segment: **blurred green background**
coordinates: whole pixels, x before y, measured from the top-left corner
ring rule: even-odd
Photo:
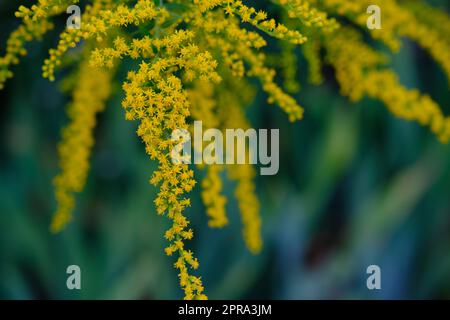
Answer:
[[[264,250],[255,257],[247,251],[242,240],[239,214],[232,196],[233,183],[225,182],[225,192],[228,196],[229,226],[219,230],[209,228],[197,187],[192,194],[193,205],[187,212],[195,232],[195,238],[189,245],[199,258],[202,277],[209,297],[214,299],[268,298],[279,299],[363,299],[450,298],[450,147],[439,143],[426,128],[394,118],[381,103],[367,99],[355,105],[339,96],[332,70],[325,69],[327,81],[319,87],[306,84],[306,64],[302,59],[298,67],[302,90],[296,97],[307,110],[302,122],[291,124],[281,110],[265,103],[266,96],[260,92],[247,113],[255,128],[280,128],[280,170],[278,175],[257,177],[258,193],[262,206]],[[156,189],[148,184],[153,167],[135,133],[136,123],[126,122],[120,104],[122,93],[118,85],[105,113],[100,116],[90,174],[86,190],[78,198],[74,222],[60,235],[49,234],[48,227],[55,205],[51,180],[58,171],[56,149],[61,127],[66,123],[65,108],[69,97],[60,93],[57,85],[41,78],[41,66],[49,48],[56,44],[59,27],[42,41],[28,45],[29,55],[13,70],[15,74],[0,95],[0,299],[182,299],[173,265],[174,259],[164,255],[165,240],[162,235],[169,226],[168,219],[156,215],[153,203]],[[391,57],[393,65],[405,85],[427,91],[449,115],[450,87],[443,73],[431,58],[413,43],[406,41],[400,53]],[[0,53],[4,53],[5,41],[18,22],[13,13],[21,1],[0,0]],[[80,265],[82,272],[82,291],[69,291],[66,287],[66,267],[72,264]],[[366,267],[372,264],[380,265],[382,290],[366,289]],[[447,0],[431,2],[448,10],[450,6]],[[66,23],[61,16],[60,25]]]

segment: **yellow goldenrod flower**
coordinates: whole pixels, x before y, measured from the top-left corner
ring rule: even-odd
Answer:
[[[428,125],[441,141],[446,143],[450,138],[449,118],[444,116],[438,105],[427,95],[422,95],[416,90],[408,90],[400,84],[396,75],[390,70],[383,70],[378,68],[386,61],[384,57],[363,43],[360,37],[353,29],[341,30],[340,34],[329,38],[324,42],[327,50],[327,60],[332,64],[336,71],[336,77],[341,87],[341,92],[354,101],[360,100],[364,95],[381,100],[395,116],[408,120],[414,120],[423,125]]]
[[[281,53],[278,59],[281,69],[281,74],[283,78],[283,87],[285,91],[291,94],[296,93],[300,91],[300,84],[297,80],[297,73],[298,69],[297,66],[299,62],[295,53],[295,46],[289,43],[283,43],[282,46]]]
[[[248,7],[240,1],[238,0],[236,1],[228,1],[227,3],[226,12],[237,15],[241,18],[242,22],[246,22],[251,24],[255,27],[264,32],[275,38],[279,39],[286,40],[294,44],[302,44],[306,42],[307,38],[299,32],[295,30],[288,29],[285,25],[278,23],[273,19],[267,19],[267,14],[264,12],[258,11],[252,7]]]
[[[236,181],[236,186],[234,194],[239,206],[243,228],[243,237],[247,247],[252,253],[256,254],[261,250],[262,246],[261,228],[260,207],[258,198],[256,194],[256,187],[253,181],[256,174],[253,166],[246,164],[238,165],[227,165],[229,179]],[[236,104],[228,105],[228,109],[231,109],[228,114],[225,125],[228,128],[239,128],[246,129],[248,125],[240,108],[238,108]],[[247,147],[247,152],[249,152]]]
[[[206,170],[206,175],[201,182],[202,191],[201,194],[203,202],[206,208],[206,212],[209,217],[208,226],[218,228],[225,226],[228,222],[225,207],[227,201],[226,197],[221,194],[222,188],[222,181],[220,175],[224,168],[220,165],[214,164],[204,168],[204,165],[197,166]],[[219,128],[221,125],[218,115],[218,105],[216,102],[214,94],[214,88],[211,83],[203,81],[197,81],[192,89],[187,91],[191,106],[191,115],[193,119],[202,121],[202,125],[206,128]]]
[[[48,19],[65,11],[68,5],[79,2],[76,0],[52,0],[54,1],[40,0],[37,4],[32,6],[31,9],[21,5],[15,15],[23,20],[23,22],[16,30],[11,33],[7,42],[6,53],[3,57],[0,57],[0,89],[2,89],[7,79],[12,77],[14,75],[10,70],[11,65],[18,64],[19,62],[19,56],[24,56],[28,53],[25,48],[25,44],[35,39],[41,39],[43,35],[53,28],[53,24]]]
[[[287,9],[288,15],[291,18],[295,19],[299,19],[301,23],[308,27],[312,27],[323,28],[325,32],[332,32],[338,28],[338,24],[335,19],[327,17],[327,13],[319,10],[313,6],[311,2],[304,0],[278,0],[274,2],[276,2]]]
[[[321,46],[319,41],[315,40],[316,41],[310,41],[302,47],[303,54],[308,63],[308,79],[310,83],[316,85],[321,84],[323,80],[322,73],[322,62],[321,58],[320,53]]]
[[[434,15],[436,10],[422,2],[412,1],[407,4],[403,2],[400,4],[395,0],[380,0],[376,3],[382,10],[382,29],[378,29],[370,30],[370,34],[376,39],[381,40],[393,50],[398,51],[401,45],[400,40],[401,37],[407,37],[416,42],[422,47],[429,52],[432,57],[443,67],[450,80],[450,43],[448,40],[448,34],[442,31],[450,25],[448,16],[442,13]],[[325,0],[320,2],[324,8],[330,10],[335,13],[345,16],[364,28],[365,27],[367,18],[366,9],[374,2],[370,0],[351,1],[341,0]],[[439,18],[441,28],[435,26]]]
[[[215,165],[209,165],[207,169],[207,173],[206,177],[202,181],[202,200],[206,207],[206,211],[210,219],[207,224],[211,227],[216,227],[220,228],[228,224],[228,220],[226,215],[225,206],[227,200],[226,197],[221,194],[222,186],[222,181],[220,177],[220,173],[223,169],[223,166]]]
[[[152,20],[158,17],[159,19],[164,20],[168,14],[164,8],[158,8],[149,0],[138,0],[134,7],[131,9],[124,5],[119,5],[113,9],[106,8],[102,2],[96,2],[91,6],[87,6],[86,10],[83,14],[83,22],[80,29],[68,29],[61,33],[59,42],[57,48],[49,51],[50,57],[44,61],[43,72],[43,76],[52,81],[55,79],[54,75],[55,67],[61,64],[60,57],[70,48],[74,48],[83,39],[87,40],[95,37],[96,41],[101,41],[110,28],[132,25],[139,25],[144,22]]]
[[[58,148],[61,172],[54,179],[56,202],[57,200],[57,209],[51,224],[51,231],[56,232],[61,231],[72,218],[72,214],[75,203],[75,194],[82,191],[86,182],[87,176],[89,169],[89,160],[92,147],[94,143],[93,136],[93,131],[95,127],[97,114],[104,109],[106,100],[109,96],[110,92],[110,85],[111,73],[100,70],[91,68],[86,60],[80,67],[77,85],[73,93],[73,102],[69,105],[68,112],[70,123],[62,130],[62,140]]]

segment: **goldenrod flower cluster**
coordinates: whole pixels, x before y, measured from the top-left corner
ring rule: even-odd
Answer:
[[[220,175],[221,171],[223,171],[223,166],[215,165],[210,165],[207,169],[207,173],[206,177],[202,181],[202,198],[203,202],[206,207],[206,212],[210,218],[208,222],[208,226],[219,228],[224,226],[228,223],[228,219],[226,215],[225,205],[227,200],[226,197],[221,194],[222,188],[222,181]]]
[[[450,23],[448,15],[427,5],[424,1],[417,1],[379,0],[375,3],[382,9],[382,28],[369,31],[374,38],[382,41],[394,51],[398,51],[401,45],[401,37],[407,37],[414,41],[426,50],[437,62],[441,64],[450,80],[450,42],[445,31]],[[375,4],[370,0],[347,1],[345,0],[319,0],[321,8],[346,17],[362,27],[366,26],[367,17],[366,10],[370,5]]]
[[[217,164],[207,165],[206,174],[201,183],[202,190],[201,195],[206,212],[209,218],[208,225],[213,228],[221,228],[228,224],[228,219],[226,213],[226,205],[227,199],[222,193],[222,181],[220,174],[224,169],[224,165]],[[214,86],[210,83],[205,81],[197,81],[192,88],[188,90],[188,94],[191,105],[191,115],[193,119],[202,121],[202,125],[204,129],[215,128],[223,128],[218,115],[218,104],[216,101]],[[205,170],[204,165],[199,164],[198,167]]]
[[[43,63],[43,76],[53,81],[62,67],[70,66],[75,71],[63,85],[72,89],[73,100],[68,109],[69,123],[62,132],[62,141],[58,147],[61,171],[54,180],[57,208],[50,228],[56,232],[62,230],[72,218],[75,205],[75,195],[82,190],[86,182],[97,114],[104,109],[114,81],[120,81],[125,95],[122,103],[125,119],[138,122],[137,134],[144,144],[149,158],[158,164],[149,182],[158,188],[158,195],[154,201],[157,213],[170,219],[171,226],[164,235],[168,242],[166,254],[175,257],[174,267],[178,270],[179,282],[186,299],[207,299],[201,278],[193,274],[200,264],[186,243],[194,234],[186,214],[190,205],[189,193],[195,188],[200,177],[201,194],[210,227],[223,227],[228,223],[227,204],[230,200],[222,192],[224,174],[236,184],[234,194],[240,213],[245,244],[252,253],[260,252],[262,245],[260,207],[254,182],[255,170],[251,165],[200,165],[195,169],[206,173],[197,175],[191,165],[171,163],[171,151],[178,141],[171,141],[171,132],[176,129],[192,130],[193,120],[201,120],[206,128],[228,129],[249,127],[244,108],[251,103],[255,94],[255,78],[266,95],[268,102],[278,105],[291,121],[301,120],[305,110],[291,94],[300,91],[297,66],[300,51],[308,64],[308,80],[315,85],[323,82],[322,68],[326,64],[333,68],[342,93],[353,102],[366,97],[381,100],[392,114],[403,119],[415,121],[429,128],[444,144],[450,140],[450,120],[428,95],[404,87],[389,65],[388,58],[364,42],[364,33],[385,44],[394,52],[398,51],[403,37],[407,37],[422,47],[440,64],[450,80],[450,19],[446,14],[423,1],[377,0],[382,10],[382,30],[366,30],[367,10],[372,0],[273,0],[270,13],[258,9],[265,1],[215,0],[84,0],[38,0],[35,5],[21,5],[16,13],[22,24],[9,36],[4,54],[0,59],[0,90],[12,75],[11,69],[26,52],[26,43],[43,37],[54,25],[54,16],[64,15],[68,5],[79,4],[83,9],[80,29],[69,28],[61,32],[56,48],[49,49],[49,56]],[[137,66],[126,70],[126,79],[115,79],[116,70]],[[275,52],[266,50],[270,38],[274,44]]]
[[[236,180],[236,187],[234,195],[238,202],[243,226],[243,237],[249,250],[253,253],[257,253],[262,249],[261,220],[259,213],[260,206],[258,198],[256,194],[256,187],[253,181],[253,179],[256,174],[254,168],[249,164],[245,164],[243,165],[232,165],[228,166],[228,177],[232,180]],[[230,104],[229,107],[229,114],[225,121],[225,125],[229,128],[247,128],[248,124],[245,118],[241,108],[239,108],[239,103],[236,101],[231,97],[229,97]],[[236,148],[240,148],[239,144]]]
[[[321,46],[319,41],[310,41],[302,47],[304,56],[308,63],[308,79],[310,83],[318,85],[318,84],[322,83],[323,79],[322,73],[321,71],[323,67],[320,52]]]
[[[53,23],[49,20],[54,16],[63,13],[69,4],[77,3],[77,1],[63,0],[55,0],[51,1],[45,0],[40,0],[38,3],[28,8],[23,5],[19,7],[17,12],[15,13],[16,17],[21,18],[23,23],[14,31],[11,34],[7,41],[6,52],[4,56],[0,57],[0,89],[2,89],[7,79],[12,77],[12,73],[10,70],[11,65],[19,63],[19,57],[28,54],[25,48],[25,44],[35,39],[41,39],[44,34],[53,28]]]
[[[339,35],[327,38],[324,45],[327,49],[327,60],[335,67],[337,80],[341,86],[341,92],[354,101],[360,100],[364,95],[381,100],[395,116],[408,120],[416,121],[423,125],[427,125],[437,135],[441,142],[446,143],[450,138],[450,117],[445,117],[438,105],[427,95],[421,94],[418,90],[405,88],[400,83],[397,76],[393,71],[383,67],[386,58],[368,46],[361,41],[361,36],[352,29],[342,29]]]
[[[105,102],[109,97],[111,89],[111,71],[105,71],[98,69],[91,70],[87,60],[82,62],[77,76],[76,86],[73,91],[73,101],[68,107],[68,115],[70,122],[62,131],[62,140],[59,145],[58,150],[61,172],[54,178],[55,192],[55,196],[57,203],[57,209],[51,225],[51,231],[56,232],[61,231],[72,218],[72,214],[75,203],[75,193],[81,192],[85,185],[90,165],[89,164],[90,153],[94,143],[93,131],[95,127],[97,114],[105,109]]]

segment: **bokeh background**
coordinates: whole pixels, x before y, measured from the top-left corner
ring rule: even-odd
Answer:
[[[450,298],[450,146],[441,144],[426,128],[394,118],[381,103],[366,99],[354,105],[340,95],[331,69],[325,69],[326,81],[322,86],[307,85],[305,61],[300,60],[299,69],[302,90],[296,97],[306,109],[304,121],[291,124],[280,109],[266,104],[264,94],[260,92],[247,112],[254,128],[280,128],[280,169],[278,175],[257,177],[257,187],[262,209],[264,249],[257,257],[247,251],[242,240],[239,214],[232,195],[233,183],[225,182],[225,194],[229,196],[228,209],[231,224],[219,230],[209,228],[197,186],[192,195],[193,206],[187,211],[196,234],[190,245],[200,260],[199,273],[202,277],[209,297],[213,299],[411,299]],[[14,69],[15,75],[0,94],[0,299],[182,299],[172,258],[164,255],[165,240],[162,235],[169,226],[168,219],[156,215],[153,203],[156,189],[147,183],[154,168],[135,133],[136,124],[125,121],[120,102],[122,95],[119,84],[105,112],[100,115],[87,189],[78,198],[75,220],[61,235],[51,235],[48,228],[55,205],[51,180],[58,171],[56,149],[61,127],[66,123],[65,107],[70,97],[59,92],[58,85],[41,78],[41,66],[49,48],[55,45],[58,28],[40,41],[28,45],[29,55]],[[439,103],[446,113],[450,113],[450,90],[444,74],[430,57],[413,43],[405,41],[400,53],[392,56],[393,66],[406,86],[419,88],[427,92]],[[13,13],[21,2],[0,0],[0,51],[3,55],[6,38],[18,23]],[[82,291],[69,291],[66,287],[66,267],[72,264],[80,265],[82,272]],[[372,264],[380,265],[382,290],[366,289],[366,267]],[[449,12],[449,0],[429,1]],[[59,24],[61,29],[66,21],[62,17]]]

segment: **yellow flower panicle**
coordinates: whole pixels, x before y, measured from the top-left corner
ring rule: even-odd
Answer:
[[[419,0],[406,0],[400,1],[400,5],[411,11],[419,22],[424,24],[428,27],[432,29],[440,35],[439,40],[449,43],[450,41],[448,36],[450,32],[450,19],[448,15],[440,9],[432,7],[423,1]]]
[[[420,94],[417,90],[408,90],[400,84],[396,75],[390,69],[379,69],[385,61],[384,57],[363,43],[359,35],[351,29],[342,29],[339,35],[328,38],[325,43],[327,51],[327,61],[336,69],[336,77],[341,87],[342,94],[349,96],[352,101],[360,100],[364,95],[381,100],[395,116],[408,120],[418,121],[421,125],[428,125],[444,144],[450,140],[450,118],[444,116],[438,105],[428,96]]]
[[[7,42],[6,54],[2,57],[0,57],[0,89],[4,88],[4,83],[14,75],[10,69],[11,65],[18,64],[20,56],[24,56],[28,53],[25,48],[25,43],[33,40],[41,38],[45,33],[53,27],[51,23],[45,20],[39,22],[34,24],[30,27],[25,25],[21,25],[13,32],[11,34]]]
[[[239,1],[230,1],[226,4],[225,11],[229,14],[235,14],[239,16],[242,22],[249,23],[258,29],[275,38],[285,40],[290,42],[294,44],[302,44],[306,42],[307,38],[298,31],[289,29],[284,25],[278,22],[274,19],[268,19],[267,14],[263,11],[257,11],[255,8],[247,6],[238,0]]]
[[[260,206],[258,198],[256,194],[256,187],[253,180],[256,174],[255,170],[252,165],[248,164],[227,165],[229,179],[236,181],[236,186],[234,194],[239,206],[243,228],[243,237],[247,247],[253,254],[259,253],[262,247],[261,227],[262,223],[260,216]],[[227,128],[239,128],[244,129],[248,128],[244,115],[239,107],[235,104],[229,106],[228,117],[226,121]],[[248,147],[246,152],[249,152]]]
[[[288,43],[283,43],[279,57],[274,58],[279,61],[278,65],[280,65],[281,69],[281,73],[283,80],[283,89],[288,93],[292,94],[296,93],[300,91],[300,84],[297,80],[297,75],[298,67],[297,69],[298,61],[297,56],[295,52],[295,48],[292,44]]]
[[[205,47],[212,52],[219,50],[221,59],[219,61],[228,67],[234,77],[242,79],[245,75],[245,68],[244,61],[240,55],[235,50],[237,44],[245,45],[257,49],[264,47],[267,43],[259,34],[240,28],[238,20],[230,17],[226,19],[224,14],[220,12],[209,12],[203,16],[197,16],[191,20],[195,28],[196,33],[202,35],[205,39],[206,44]]]
[[[39,0],[38,3],[33,5],[29,8],[23,5],[20,6],[15,14],[16,17],[22,18],[25,24],[35,22],[41,19],[44,19],[50,16],[53,16],[62,12],[65,12],[68,6],[73,4],[77,4],[80,0]]]
[[[222,190],[222,180],[220,174],[223,170],[223,166],[217,165],[209,165],[207,169],[207,173],[201,184],[202,188],[202,200],[206,208],[206,212],[209,217],[208,226],[215,228],[220,228],[228,224],[228,219],[226,213],[225,206],[227,201],[226,197],[221,194]]]
[[[414,22],[410,22],[404,33],[405,35],[418,42],[423,47],[430,52],[432,56],[442,67],[445,71],[450,85],[450,17],[442,11],[432,7],[421,1],[402,1],[401,5],[411,11],[415,18]],[[416,27],[414,31],[414,23],[416,23]]]
[[[68,5],[79,2],[77,1],[66,1],[58,0],[50,1],[42,0],[30,8],[21,5],[16,13],[15,12],[16,17],[21,18],[22,22],[16,30],[11,33],[7,41],[6,52],[4,56],[0,57],[0,89],[2,89],[7,79],[12,77],[13,75],[10,69],[11,65],[18,64],[20,56],[24,56],[28,53],[25,48],[26,43],[36,39],[41,39],[47,32],[53,28],[53,24],[48,19],[65,11]]]
[[[223,165],[213,164],[206,167],[206,176],[202,179],[201,184],[202,189],[201,193],[202,201],[206,208],[206,212],[209,218],[208,225],[214,228],[221,228],[228,224],[228,220],[225,207],[227,201],[226,197],[222,194],[222,180],[219,174],[224,170]],[[217,112],[218,105],[215,100],[213,83],[202,81],[197,81],[192,89],[188,90],[188,94],[191,106],[191,115],[194,120],[200,120],[204,129],[215,128],[219,128],[221,125]],[[205,165],[197,165],[203,170]]]
[[[165,78],[146,64],[142,63],[137,73],[131,72],[128,77],[129,82],[124,85],[126,97],[123,103],[128,119],[139,119],[140,123],[137,132],[145,144],[147,152],[150,158],[159,162],[158,170],[154,172],[150,182],[154,185],[159,185],[160,190],[155,201],[158,214],[166,214],[168,218],[172,220],[172,227],[164,233],[166,238],[171,243],[165,250],[168,256],[178,253],[178,258],[175,266],[179,271],[180,285],[185,293],[185,299],[205,298],[200,278],[190,275],[187,268],[198,269],[198,261],[193,257],[192,253],[184,248],[184,241],[193,238],[193,229],[187,229],[189,222],[183,214],[184,209],[190,205],[190,200],[183,195],[191,191],[196,183],[193,177],[193,171],[185,164],[172,164],[170,157],[170,150],[174,145],[172,141],[167,141],[166,136],[171,130],[187,128],[186,119],[189,114],[189,106],[187,98],[181,87],[181,82],[177,77],[170,75]],[[151,81],[159,92],[145,86],[146,81]]]
[[[301,23],[308,27],[314,27],[322,29],[326,32],[331,32],[336,30],[339,26],[334,18],[329,19],[326,12],[321,11],[317,8],[313,6],[311,2],[304,0],[277,0],[273,1],[279,4],[284,7],[287,11],[290,18],[295,19],[299,19]]]
[[[251,24],[256,28],[275,38],[285,40],[295,44],[301,44],[307,41],[306,37],[296,30],[291,30],[281,23],[279,23],[274,19],[268,19],[267,13],[261,10],[257,11],[255,8],[246,6],[242,1],[238,0],[194,0],[194,3],[199,7],[201,12],[211,10],[219,6],[223,7],[226,13],[232,16],[235,15],[239,16],[242,22]]]
[[[210,82],[204,81],[196,81],[193,86],[193,87],[187,90],[189,98],[191,105],[191,115],[194,120],[202,121],[203,127],[207,129],[212,128],[218,128],[221,124],[220,120],[217,114],[217,103],[214,95],[215,91],[214,85]]]
[[[387,0],[378,0],[376,4],[382,9],[382,29],[378,29],[370,30],[370,33],[374,38],[382,41],[394,51],[398,51],[401,45],[400,38],[407,37],[419,44],[424,49],[442,66],[450,82],[450,42],[447,40],[449,34],[439,33],[449,25],[449,20],[448,16],[442,13],[435,15],[442,23],[442,28],[436,27],[435,23],[429,23],[435,18],[433,14],[437,11],[423,2],[412,1],[409,5],[404,5],[405,1]],[[323,7],[337,14],[345,16],[365,29],[368,16],[366,10],[370,5],[375,4],[370,0],[351,1],[341,0],[323,0],[321,2]]]
[[[301,119],[303,115],[303,108],[299,106],[295,99],[283,91],[276,83],[275,80],[276,71],[265,66],[265,55],[262,53],[255,52],[252,47],[254,42],[250,40],[241,42],[236,40],[225,33],[230,42],[229,44],[241,61],[247,65],[246,75],[252,77],[256,77],[261,81],[263,90],[269,95],[268,102],[271,103],[276,103],[283,110],[287,113],[290,121],[295,121]],[[241,33],[240,38],[242,40],[246,37],[254,39],[252,34]],[[220,41],[211,41],[212,44]]]
[[[96,115],[104,109],[106,100],[110,94],[111,73],[96,69],[91,68],[86,61],[80,65],[78,82],[73,94],[73,101],[68,109],[69,123],[62,131],[62,140],[59,145],[58,150],[61,171],[54,179],[56,202],[57,200],[57,209],[51,224],[51,231],[58,232],[62,230],[72,218],[72,215],[75,203],[75,194],[82,191],[86,182],[87,176],[89,169],[89,160],[92,147],[94,143],[93,133],[96,123]]]
[[[264,53],[256,54],[249,49],[242,46],[243,47],[237,48],[238,52],[249,65],[248,75],[257,77],[261,81],[263,90],[269,95],[268,102],[271,103],[275,103],[280,106],[280,108],[286,112],[290,121],[294,121],[302,119],[304,110],[296,101],[293,97],[286,93],[276,84],[275,79],[276,71],[266,67],[264,62],[265,58]]]
[[[243,225],[243,236],[247,247],[252,253],[256,254],[260,252],[262,247],[261,226],[262,222],[260,216],[260,206],[258,198],[256,195],[256,187],[253,181],[255,174],[254,168],[251,165],[246,164],[242,165],[236,165],[230,166],[228,170],[230,179],[237,180],[237,186],[235,192],[235,196],[238,202],[239,208],[241,213],[241,217]]]
[[[86,40],[92,38],[98,41],[102,41],[110,29],[120,27],[131,25],[137,26],[145,22],[153,20],[157,18],[163,21],[168,16],[168,12],[163,8],[157,8],[151,0],[138,0],[134,7],[130,8],[124,5],[119,5],[110,9],[100,2],[94,2],[94,6],[88,6],[83,14],[83,22],[80,29],[68,29],[61,33],[59,42],[57,48],[49,51],[50,57],[44,61],[43,72],[43,76],[52,81],[55,79],[54,74],[55,69],[61,62],[61,58],[70,48],[74,48],[82,39]]]
[[[178,258],[175,266],[179,271],[180,285],[185,293],[185,299],[206,299],[203,286],[200,278],[189,274],[189,268],[198,269],[198,262],[190,251],[185,249],[184,240],[192,239],[193,233],[192,229],[187,229],[189,222],[183,214],[184,209],[190,205],[190,200],[183,195],[192,190],[196,182],[193,177],[193,171],[185,164],[173,164],[170,157],[171,151],[177,142],[166,139],[174,129],[188,129],[187,118],[190,114],[190,106],[187,94],[183,89],[181,80],[173,72],[182,70],[184,79],[190,81],[197,80],[219,82],[220,78],[214,70],[216,64],[208,53],[201,52],[198,47],[187,42],[194,34],[182,31],[173,35],[167,37],[158,44],[161,56],[152,65],[142,62],[138,72],[130,72],[128,76],[128,82],[123,86],[126,96],[123,102],[127,119],[132,120],[136,119],[140,121],[137,133],[146,145],[146,150],[151,159],[158,161],[159,165],[158,170],[154,172],[150,182],[155,185],[159,185],[160,190],[155,201],[158,213],[167,215],[172,221],[172,226],[165,234],[166,239],[170,241],[170,245],[166,249],[166,254],[171,255],[178,252]]]
[[[254,182],[255,172],[254,167],[246,163],[242,165],[227,165],[226,167],[229,178],[236,182],[234,194],[237,201],[243,226],[243,235],[244,241],[249,251],[255,254],[261,250],[263,243],[261,233],[261,227],[262,223],[260,215],[260,207],[258,198],[256,194],[256,187]],[[229,72],[223,72],[223,82],[217,90],[216,95],[217,107],[219,118],[223,120],[221,126],[224,131],[227,128],[246,129],[250,126],[245,118],[243,107],[247,105],[254,99],[255,91],[244,79],[238,80],[231,77]],[[249,150],[247,147],[246,151],[248,154]]]
[[[315,40],[309,42],[302,47],[302,50],[305,58],[308,63],[308,80],[311,84],[320,85],[323,81],[322,70],[321,47],[320,41]]]
[[[280,73],[283,83],[283,88],[286,92],[290,94],[294,94],[299,92],[301,87],[297,74],[299,70],[298,69],[299,61],[298,56],[296,50],[297,46],[291,43],[284,41],[279,44],[280,48],[280,52],[267,55],[266,63],[271,66],[280,69]],[[282,22],[291,28],[299,21],[295,21],[290,20],[288,12],[286,10],[281,13],[281,18]]]
[[[267,44],[258,34],[244,30],[238,32],[234,30],[239,29],[238,20],[231,18],[225,20],[219,15],[212,14],[205,17],[207,22],[204,24],[197,22],[196,25],[200,25],[205,28],[199,28],[207,32],[205,36],[209,46],[210,50],[217,47],[233,52],[234,61],[224,60],[231,68],[234,74],[236,75],[234,64],[238,63],[241,71],[238,75],[240,76],[245,75],[258,78],[262,84],[262,88],[268,95],[268,102],[277,104],[281,109],[287,113],[290,121],[300,120],[303,116],[303,108],[298,104],[294,98],[282,90],[275,80],[276,71],[267,67],[265,61],[266,57],[263,53],[254,51]],[[246,71],[244,67],[244,62],[248,66]],[[197,30],[200,34],[202,30]]]
[[[198,119],[201,114],[204,127],[221,127],[223,131],[227,128],[245,128],[249,127],[241,110],[243,106],[247,105],[253,100],[255,92],[243,79],[239,80],[234,79],[232,70],[222,70],[221,73],[224,80],[216,89],[210,84],[203,82],[197,83],[193,89],[188,91],[192,105],[191,109],[193,118]],[[237,201],[243,225],[243,237],[247,247],[252,253],[258,253],[262,248],[261,225],[259,202],[256,193],[256,187],[254,183],[255,171],[251,165],[227,165],[228,177],[237,183],[234,194]],[[221,194],[222,184],[219,175],[225,166],[219,165],[208,165],[207,174],[202,183],[202,199],[207,208],[207,213],[210,218],[209,223],[210,227],[222,227],[228,223],[226,215],[225,206],[227,199]],[[210,99],[215,96],[215,100]]]
[[[221,6],[228,2],[228,0],[193,0],[193,2],[196,7],[201,13],[212,10],[213,9],[219,6]]]
[[[450,139],[450,117],[445,117],[437,104],[427,95],[423,95],[417,90],[408,90],[400,84],[396,74],[389,70],[368,73],[367,81],[367,86],[366,90],[369,97],[375,98],[380,100],[387,106],[391,113],[400,118],[418,122],[422,125],[429,126],[431,131],[437,136],[442,143],[447,143]]]

